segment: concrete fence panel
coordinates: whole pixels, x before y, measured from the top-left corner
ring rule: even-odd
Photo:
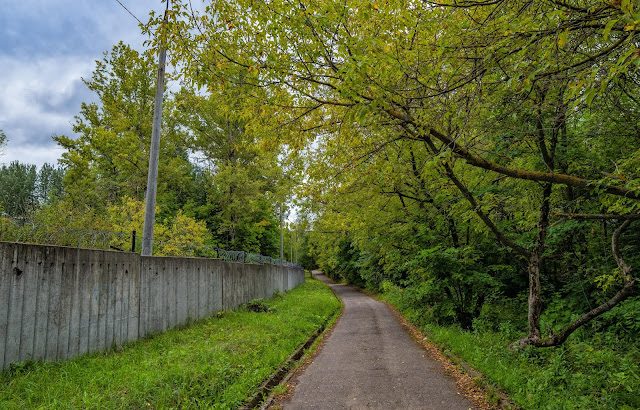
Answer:
[[[30,359],[39,360],[65,359],[89,352],[106,350],[182,324],[191,319],[201,319],[222,310],[232,309],[253,299],[271,297],[275,291],[288,291],[304,281],[304,272],[298,268],[270,265],[231,263],[215,259],[190,258],[141,257],[132,253],[0,242],[0,369],[6,368],[12,363]]]
[[[23,311],[23,298],[25,278],[32,279],[29,272],[25,273],[23,262],[27,256],[20,253],[18,247],[14,246],[11,250],[11,255],[4,265],[8,268],[4,280],[6,283],[4,287],[7,291],[4,299],[7,302],[5,319],[7,323],[3,326],[6,330],[5,347],[5,362],[9,363],[20,359],[19,352]],[[19,263],[23,268],[18,268]]]
[[[244,298],[245,289],[238,285],[244,281],[243,272],[240,268],[239,264],[228,262],[222,262],[222,278],[223,310],[227,310],[231,309],[235,306],[239,306]]]

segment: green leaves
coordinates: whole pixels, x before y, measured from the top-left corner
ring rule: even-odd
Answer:
[[[37,185],[37,173],[35,165],[23,164],[17,161],[13,161],[8,166],[3,164],[0,168],[0,209],[3,213],[13,217],[26,217],[38,206],[38,200],[36,191]]]
[[[619,21],[616,19],[612,19],[608,21],[603,31],[603,36],[605,41],[609,40],[609,35],[613,26]]]

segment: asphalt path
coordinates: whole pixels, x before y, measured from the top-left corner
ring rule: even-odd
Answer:
[[[281,403],[284,409],[432,409],[436,410],[455,409],[466,410],[474,407],[459,391],[453,379],[446,374],[442,365],[429,357],[425,350],[412,340],[407,330],[397,320],[392,312],[385,304],[375,300],[351,287],[333,283],[324,275],[314,272],[317,278],[328,283],[344,303],[344,312],[319,352],[307,368],[294,377],[293,382],[295,386],[291,396]]]

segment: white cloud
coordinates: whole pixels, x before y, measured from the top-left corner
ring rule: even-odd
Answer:
[[[39,168],[45,163],[56,165],[63,152],[63,150],[57,147],[53,141],[47,145],[17,144],[10,141],[8,145],[4,150],[4,155],[0,155],[0,164],[8,164],[13,161],[35,165]]]
[[[9,143],[4,155],[0,160],[6,162],[17,160],[30,163],[54,162],[61,153],[50,149],[54,146],[51,136],[65,134],[70,136],[72,119],[79,111],[81,102],[92,99],[92,95],[81,81],[81,77],[90,75],[94,65],[93,61],[77,57],[46,57],[29,61],[0,57],[0,64],[3,68],[3,74],[0,78],[0,89],[4,90],[0,95],[0,127],[8,137]]]

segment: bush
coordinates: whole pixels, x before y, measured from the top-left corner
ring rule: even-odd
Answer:
[[[261,299],[255,299],[247,303],[246,306],[247,310],[253,312],[259,313],[262,312],[266,313],[270,312],[270,308],[267,305],[264,300],[260,298]]]

